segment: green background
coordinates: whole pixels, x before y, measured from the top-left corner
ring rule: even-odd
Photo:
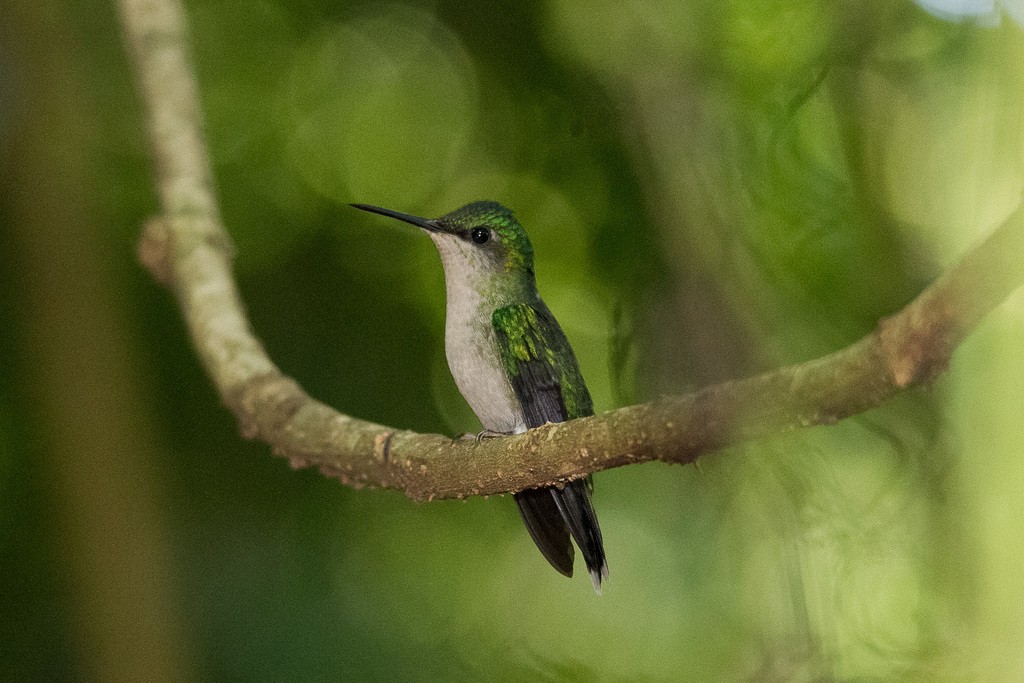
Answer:
[[[986,319],[938,381],[837,426],[805,430],[707,456],[696,467],[634,466],[598,474],[595,494],[612,572],[603,597],[583,577],[564,580],[535,551],[509,497],[415,504],[396,492],[354,491],[311,471],[293,471],[265,445],[244,441],[201,370],[171,296],[135,262],[135,242],[143,222],[157,211],[142,116],[112,3],[4,0],[0,39],[0,368],[0,677],[7,679],[153,679],[270,680],[539,678],[543,680],[946,679],[1018,680],[1024,676],[1024,299],[1019,292]],[[237,245],[236,272],[254,326],[275,362],[316,397],[344,412],[397,427],[452,434],[479,429],[448,374],[443,355],[444,281],[434,248],[411,228],[349,209],[352,201],[434,217],[478,198],[511,206],[535,242],[539,288],[573,343],[599,411],[811,358],[850,344],[898,309],[1016,208],[1024,181],[1024,33],[1010,20],[983,22],[931,15],[910,2],[480,2],[325,2],[321,0],[194,0],[186,4],[224,221]]]

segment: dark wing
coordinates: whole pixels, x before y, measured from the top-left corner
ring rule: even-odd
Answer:
[[[558,422],[593,414],[592,402],[571,347],[562,330],[544,304],[538,301],[535,305],[520,304],[498,309],[492,317],[500,354],[516,396],[523,410],[528,428],[534,428],[548,422]]]
[[[548,422],[558,422],[593,414],[592,402],[571,348],[564,334],[544,304],[539,301],[536,305],[520,304],[496,310],[492,320],[501,357],[516,397],[523,411],[527,427],[533,428]],[[559,571],[568,576],[572,575],[573,552],[569,534],[577,541],[597,590],[607,571],[600,529],[590,499],[589,477],[585,480],[569,482],[563,490],[554,487],[524,491],[515,496],[523,519],[532,537],[546,559]]]

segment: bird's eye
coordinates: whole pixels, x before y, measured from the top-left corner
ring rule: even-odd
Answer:
[[[482,245],[488,241],[490,237],[490,231],[484,227],[477,227],[472,229],[471,234],[471,238],[474,243]]]

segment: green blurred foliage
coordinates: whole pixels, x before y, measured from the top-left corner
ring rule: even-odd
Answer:
[[[599,409],[824,354],[867,333],[1016,207],[1024,178],[1022,31],[1009,21],[993,28],[938,19],[909,3],[743,2],[571,3],[357,2],[197,0],[186,3],[223,217],[238,248],[236,273],[254,326],[275,361],[315,396],[344,412],[397,427],[454,434],[479,428],[446,370],[443,351],[444,282],[433,246],[409,229],[352,211],[347,202],[367,202],[437,216],[473,199],[495,199],[513,208],[534,239],[540,289],[568,332]],[[156,208],[141,116],[112,5],[74,0],[44,0],[37,11],[14,11],[0,51],[0,151],[14,159],[41,159],[4,177],[0,219],[0,393],[1,675],[4,679],[104,677],[90,653],[103,647],[82,596],[91,579],[73,530],[111,503],[73,497],[55,446],[63,438],[46,399],[76,379],[44,375],[46,349],[31,341],[41,279],[28,234],[61,241],[65,226],[31,218],[57,198],[33,187],[50,176],[85,198],[74,209],[95,250],[80,254],[114,317],[132,372],[123,428],[153,432],[126,460],[157,521],[138,528],[166,550],[153,560],[170,596],[166,610],[145,615],[171,622],[187,676],[219,680],[359,679],[730,680],[744,678],[1019,678],[1024,599],[1021,296],[998,309],[965,345],[942,380],[841,425],[780,436],[703,459],[700,468],[631,467],[598,474],[596,500],[609,553],[611,580],[600,598],[583,579],[563,580],[536,553],[508,497],[419,505],[393,492],[351,490],[242,440],[197,362],[172,299],[133,263],[138,227]],[[87,309],[55,333],[71,349],[95,321]],[[82,347],[82,362],[108,350]],[[65,167],[55,149],[81,160]]]

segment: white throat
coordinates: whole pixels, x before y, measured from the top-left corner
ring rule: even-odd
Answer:
[[[485,429],[505,433],[526,431],[525,420],[508,378],[497,345],[492,320],[496,303],[484,300],[484,290],[489,286],[487,273],[489,266],[469,244],[451,236],[431,234],[440,254],[445,273],[446,293],[446,320],[445,347],[448,364],[459,390],[481,422]]]

